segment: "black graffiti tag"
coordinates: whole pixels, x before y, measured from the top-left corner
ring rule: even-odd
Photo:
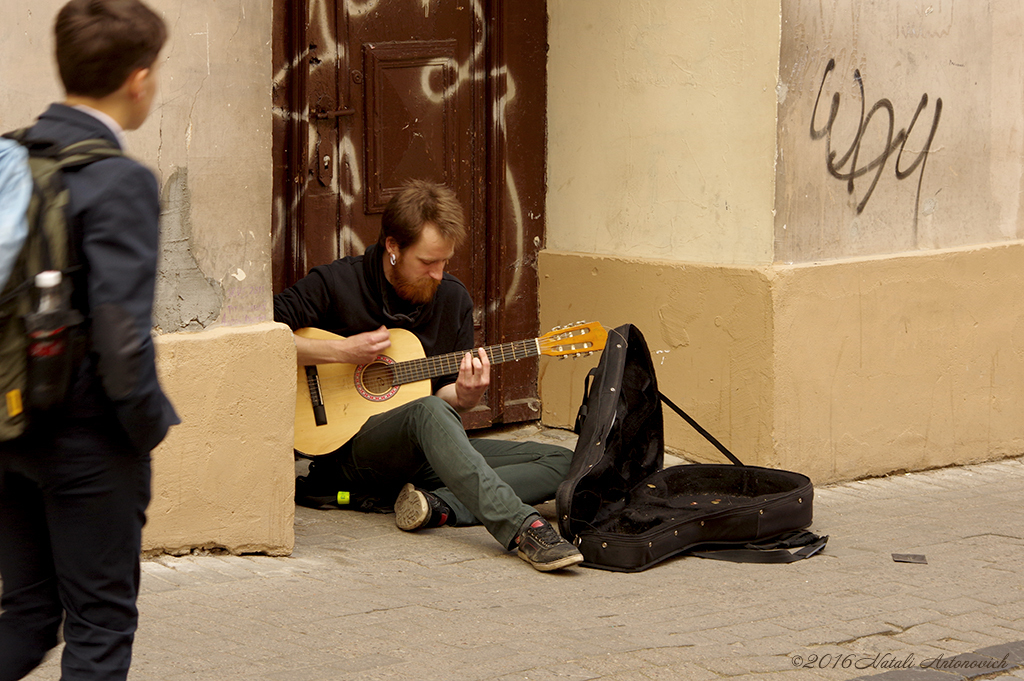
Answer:
[[[812,140],[826,139],[826,161],[828,172],[837,179],[847,182],[848,194],[854,194],[855,180],[874,171],[870,185],[855,209],[858,215],[864,210],[881,176],[889,157],[899,149],[895,163],[895,177],[901,181],[909,177],[920,168],[915,202],[914,223],[915,237],[917,226],[922,182],[927,159],[940,120],[942,109],[942,98],[935,99],[933,122],[924,147],[907,167],[902,167],[902,158],[907,141],[920,116],[929,103],[928,93],[922,95],[915,113],[908,127],[894,133],[895,123],[894,107],[888,98],[880,99],[867,112],[863,81],[859,70],[855,70],[854,79],[860,91],[860,123],[855,136],[848,150],[837,160],[838,152],[832,149],[832,133],[842,97],[838,91],[833,94],[828,121],[823,128],[816,128],[818,105],[827,79],[835,67],[835,59],[830,59],[825,69],[815,103],[810,126],[810,135]],[[881,112],[888,117],[886,143],[877,156],[865,163],[860,159],[866,131],[875,114]]]

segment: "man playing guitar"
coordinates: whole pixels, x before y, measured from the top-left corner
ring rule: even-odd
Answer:
[[[274,298],[275,320],[287,324],[293,331],[315,326],[340,337],[322,338],[295,335],[299,367],[337,363],[363,365],[372,362],[392,345],[389,328],[407,329],[418,338],[427,357],[465,350],[456,376],[433,377],[430,395],[369,417],[358,432],[333,452],[314,458],[308,476],[297,479],[297,493],[312,496],[332,495],[338,490],[358,490],[364,494],[395,499],[396,526],[407,531],[436,526],[482,524],[505,549],[512,550],[538,570],[551,571],[581,563],[582,555],[530,506],[551,499],[568,470],[573,452],[557,445],[468,438],[458,414],[477,406],[489,384],[491,363],[484,349],[473,350],[473,304],[465,285],[444,269],[465,235],[462,208],[453,193],[443,186],[414,180],[389,202],[383,215],[379,239],[360,256],[349,256],[312,269],[308,275]]]

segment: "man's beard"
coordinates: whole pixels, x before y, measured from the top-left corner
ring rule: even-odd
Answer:
[[[397,267],[392,272],[393,286],[399,297],[414,304],[422,304],[430,302],[433,298],[441,281],[429,277],[417,280],[406,279]]]

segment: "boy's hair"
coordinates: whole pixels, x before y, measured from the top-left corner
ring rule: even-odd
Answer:
[[[443,237],[457,247],[465,240],[466,231],[462,206],[452,190],[445,186],[421,180],[414,180],[407,183],[388,203],[383,214],[378,244],[383,247],[388,237],[393,237],[402,251],[418,240],[425,224],[432,223]]]
[[[162,18],[138,0],[70,0],[60,11],[55,21],[56,57],[60,76],[67,94],[96,98],[102,98],[118,90],[135,69],[152,67],[167,38],[167,28]]]

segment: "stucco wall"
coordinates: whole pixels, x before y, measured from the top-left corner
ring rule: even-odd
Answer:
[[[138,131],[128,133],[129,153],[149,166],[157,175],[163,198],[163,252],[154,318],[160,331],[195,330],[218,323],[245,324],[271,320],[270,250],[271,179],[270,0],[242,3],[205,2],[198,0],[150,0],[149,5],[162,16],[169,28],[169,40],[159,58],[160,87],[150,117]],[[53,57],[52,22],[64,0],[6,0],[0,32],[0,130],[29,124],[49,103],[63,98]]]
[[[583,318],[614,326],[628,321],[640,326],[652,348],[661,387],[747,462],[802,470],[818,483],[1020,454],[1024,449],[1024,427],[1014,415],[1024,377],[1020,351],[1020,272],[1024,267],[1020,211],[1024,50],[1019,46],[1024,7],[1006,0],[960,1],[881,0],[877,2],[793,0],[751,3],[656,0],[589,4],[552,0],[550,60],[548,246],[540,258],[542,328]],[[541,394],[547,423],[569,427],[580,401],[588,361],[542,365]],[[666,442],[698,459],[718,460],[718,455],[667,413]]]
[[[283,325],[270,322],[248,326],[224,326],[195,333],[164,334],[157,339],[158,365],[162,384],[183,420],[153,453],[153,493],[142,543],[145,551],[181,553],[196,548],[221,548],[236,553],[260,552],[279,555],[291,553],[294,540],[294,461],[292,451],[294,408],[294,392],[288,392],[289,406],[281,405],[281,387],[295,382],[295,355],[291,331]]]
[[[741,0],[549,0],[547,246],[555,250],[698,262],[766,264],[772,259],[776,94],[780,15],[778,3]]]
[[[1003,0],[886,1],[866,4],[852,0],[824,3],[790,0],[784,1],[779,93],[779,161],[775,261],[796,262],[1015,240],[1021,237],[1020,203],[1024,141],[1020,113],[1024,105],[1024,89],[1020,88],[1024,58],[1020,43],[1024,6]]]
[[[128,133],[128,153],[153,169],[162,192],[162,238],[154,321],[160,335],[158,368],[184,421],[154,453],[153,502],[145,538],[147,550],[186,550],[191,546],[220,546],[239,551],[288,552],[292,543],[290,482],[292,474],[290,414],[294,406],[294,348],[289,332],[268,322],[272,318],[270,261],[271,183],[271,0],[231,3],[198,0],[149,0],[149,4],[166,21],[171,36],[159,59],[160,86],[150,117],[139,131]],[[52,22],[64,0],[5,0],[0,28],[0,130],[28,125],[49,103],[62,98],[53,57]]]
[[[1019,294],[1024,284],[1024,244],[928,251],[896,257],[853,259],[822,265],[796,265],[776,268],[772,287],[775,329],[775,460],[822,481],[851,478],[1019,455],[1024,451],[1024,430],[1019,415],[1024,393],[1024,301]]]
[[[772,311],[767,268],[724,266],[550,251],[542,252],[539,262],[542,330],[576,321],[599,321],[609,329],[629,322],[641,330],[650,349],[661,391],[752,464],[772,457],[773,404]],[[588,358],[559,360],[543,358],[540,369],[543,421],[551,425],[571,428],[583,396],[585,376],[601,357],[597,355]],[[694,458],[720,462],[722,456],[678,417],[666,411],[666,439],[670,447],[684,451]]]
[[[642,330],[654,360],[659,388],[746,463],[798,470],[821,483],[1019,455],[1024,449],[1019,407],[1024,399],[1024,302],[1018,294],[1024,282],[1024,244],[930,251],[902,256],[850,259],[823,264],[746,268],[544,251],[539,258],[543,329],[578,320],[598,320],[610,328],[629,321]],[[600,358],[596,356],[578,360],[542,360],[541,373],[543,420],[550,425],[571,428],[582,399],[586,373]],[[666,445],[693,460],[723,462],[723,457],[672,412],[665,410]]]

